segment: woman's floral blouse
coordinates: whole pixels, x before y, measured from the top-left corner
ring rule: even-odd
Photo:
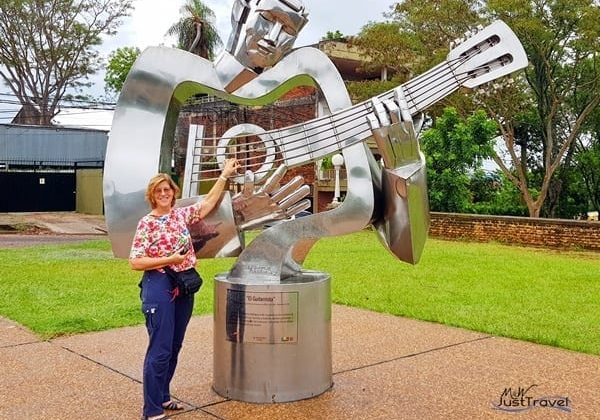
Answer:
[[[196,258],[188,226],[200,220],[199,214],[200,210],[200,205],[193,205],[179,208],[173,208],[168,214],[161,216],[155,216],[149,213],[139,221],[134,238],[130,254],[130,258],[148,257],[162,257],[171,255],[177,250],[185,246],[187,251],[184,261],[180,264],[171,267],[176,271],[182,271],[194,267],[196,263]]]

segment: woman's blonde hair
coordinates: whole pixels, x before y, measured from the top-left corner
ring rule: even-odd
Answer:
[[[156,209],[156,201],[154,197],[154,192],[155,190],[161,182],[165,181],[168,183],[174,194],[171,203],[171,207],[175,206],[176,198],[180,191],[179,187],[177,185],[168,174],[163,173],[159,173],[150,179],[149,183],[146,190],[145,197],[146,201],[148,201],[152,209]]]

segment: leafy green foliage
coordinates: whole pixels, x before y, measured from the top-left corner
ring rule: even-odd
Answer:
[[[577,169],[581,177],[581,180],[586,190],[590,205],[589,210],[593,210],[600,211],[600,139],[596,138],[588,147],[583,146],[578,150]]]
[[[181,9],[182,17],[168,29],[167,34],[177,36],[178,41],[177,47],[193,53],[202,57],[212,60],[216,49],[222,44],[214,23],[215,17],[214,12],[200,0],[187,0],[187,3]]]
[[[121,90],[128,74],[135,61],[141,52],[139,48],[135,47],[122,47],[112,52],[109,57],[104,80],[106,85],[106,90],[111,91],[118,94]]]
[[[522,202],[520,194],[518,190],[506,177],[501,171],[493,172],[486,172],[481,169],[477,169],[469,179],[469,189],[472,195],[472,201],[469,207],[469,212],[480,214],[520,216],[527,216],[527,208]]]
[[[560,191],[569,180],[568,169],[563,171],[561,167],[570,165],[574,144],[594,109],[600,105],[600,29],[598,25],[600,9],[594,0],[558,0],[550,2],[537,2],[525,0],[489,0],[487,5],[489,14],[507,22],[522,41],[531,64],[525,72],[530,94],[535,104],[534,111],[539,122],[539,142],[520,142],[527,148],[532,147],[540,150],[535,167],[527,166],[527,172],[518,170],[513,181],[519,188],[532,216],[539,215],[547,199],[552,201],[561,196]],[[511,119],[505,118],[503,124],[506,129],[505,137],[514,137],[518,145],[519,133],[511,130]],[[539,168],[539,186],[535,184],[536,176],[529,176]],[[519,154],[514,154],[513,162],[516,166],[524,163],[517,161]],[[529,193],[533,190],[537,191],[536,197]],[[555,203],[548,203],[548,207],[553,208]]]
[[[133,0],[54,0],[50,1],[30,0],[6,0],[2,2],[0,20],[0,75],[13,94],[17,96],[21,104],[36,107],[40,112],[40,117],[30,123],[48,125],[59,110],[59,102],[68,89],[76,90],[89,85],[88,77],[96,72],[102,64],[95,49],[101,42],[101,35],[113,35],[120,24],[123,17],[128,15]]]
[[[348,38],[343,33],[338,30],[333,31],[335,32],[329,31],[327,31],[326,36],[322,38],[322,40],[327,41],[331,41],[346,42]]]
[[[524,46],[530,65],[523,73],[497,80],[480,89],[480,94],[474,97],[474,103],[470,103],[471,96],[452,95],[444,102],[457,107],[464,115],[475,109],[483,109],[499,123],[505,149],[494,158],[506,177],[519,191],[530,216],[552,215],[563,188],[571,181],[576,182],[568,170],[562,171],[561,167],[569,167],[572,159],[579,158],[574,153],[574,143],[584,134],[586,123],[600,103],[600,10],[596,0],[556,0],[548,2],[525,0],[445,0],[430,2],[404,0],[396,3],[389,17],[401,25],[402,30],[414,35],[413,48],[420,61],[413,67],[416,72],[420,72],[439,62],[447,50],[448,43],[480,23],[484,24],[495,19],[502,19],[513,29]]]
[[[481,6],[479,0],[444,0],[436,1],[404,0],[395,4],[390,15],[403,31],[411,36],[414,52],[419,59],[415,69],[419,72],[425,71],[441,61],[446,56],[451,42],[460,37],[466,32],[482,22],[479,12]]]
[[[390,69],[396,76],[402,80],[406,79],[416,61],[417,57],[414,52],[414,39],[412,35],[402,30],[400,24],[396,22],[371,22],[363,27],[358,36],[353,39],[352,44],[358,46],[365,58],[365,62],[362,66],[365,70],[378,69],[384,67]]]
[[[398,79],[394,78],[394,79],[387,81],[374,80],[356,81],[350,81],[346,83],[348,91],[353,103],[365,101],[373,97],[396,87],[401,84]]]
[[[495,122],[487,118],[486,114],[482,111],[477,112],[466,119],[461,119],[456,109],[452,108],[446,108],[442,116],[438,118],[434,127],[424,132],[422,136],[422,144],[427,160],[428,181],[430,206],[433,211],[462,212],[467,212],[470,207],[471,200],[469,171],[477,169],[481,166],[484,159],[493,154],[492,140],[496,134],[497,126]]]

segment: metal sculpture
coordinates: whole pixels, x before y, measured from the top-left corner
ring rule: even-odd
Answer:
[[[106,220],[115,256],[126,258],[137,221],[147,210],[142,195],[148,179],[158,171],[169,172],[176,117],[184,101],[195,93],[207,93],[244,105],[267,105],[298,85],[316,86],[320,92],[319,118],[276,131],[246,124],[234,127],[217,141],[216,158],[222,163],[229,142],[241,135],[257,135],[267,151],[262,169],[242,175],[243,190],[233,197],[226,195],[211,222],[196,229],[198,244],[216,243],[196,251],[199,257],[240,255],[230,272],[217,277],[215,289],[215,391],[232,398],[258,402],[294,400],[316,395],[331,387],[329,275],[302,270],[302,263],[312,243],[322,237],[356,232],[371,224],[375,227],[383,244],[400,260],[416,263],[420,257],[428,230],[428,213],[424,157],[420,151],[416,135],[422,111],[460,87],[473,87],[526,66],[527,60],[518,40],[507,26],[499,21],[469,37],[451,51],[447,60],[422,75],[371,100],[352,106],[340,75],[323,52],[310,47],[291,50],[298,33],[307,22],[307,12],[299,0],[235,0],[232,12],[233,30],[225,51],[213,63],[184,51],[161,47],[147,48],[136,61],[123,88],[114,117],[105,165],[104,186]],[[335,209],[278,224],[263,231],[244,249],[243,231],[276,219],[286,218],[308,207],[308,187],[298,178],[278,189],[279,182],[288,167],[309,163],[343,149],[348,181],[346,199]],[[384,164],[377,163],[363,141],[373,135]],[[266,368],[274,363],[295,368],[296,377],[287,370]],[[266,353],[255,344],[275,345]],[[201,197],[178,200],[182,206]],[[250,363],[266,369],[259,375]]]

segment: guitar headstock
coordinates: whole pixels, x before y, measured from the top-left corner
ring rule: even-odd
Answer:
[[[469,88],[473,88],[526,67],[528,63],[527,57],[520,41],[511,29],[502,21],[495,22],[471,35],[461,43],[453,48],[447,56],[447,60],[454,74],[460,85]]]

